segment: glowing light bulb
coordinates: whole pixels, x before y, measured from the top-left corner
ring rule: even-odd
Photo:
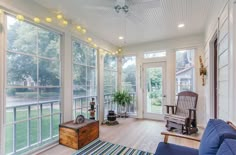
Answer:
[[[68,21],[64,20],[63,21],[63,25],[68,25]]]
[[[97,45],[95,44],[93,44],[94,48],[97,48]]]
[[[87,38],[87,41],[90,42],[92,41],[92,38],[88,37],[90,38]]]
[[[17,15],[16,17],[18,21],[24,21],[24,16],[22,15]]]
[[[60,14],[59,13],[56,17],[58,18],[56,19],[60,19],[59,20],[63,18],[64,17]]]
[[[52,18],[48,17],[45,18],[46,22],[51,23],[52,22]]]
[[[79,25],[75,28],[80,31],[82,29],[81,26],[80,27]]]
[[[40,23],[40,19],[37,17],[35,17],[34,20],[35,23]]]
[[[83,28],[82,31],[83,35],[84,34],[88,31],[87,30]]]

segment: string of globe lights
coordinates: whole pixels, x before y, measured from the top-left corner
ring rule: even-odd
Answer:
[[[111,55],[121,55],[122,51],[122,49],[120,48],[116,51],[112,51],[106,50],[98,45],[94,42],[92,37],[86,35],[87,33],[87,29],[78,24],[71,24],[73,29],[74,29],[78,32],[86,37],[85,41],[89,44],[94,48],[98,50],[101,54],[105,56],[106,54]],[[59,23],[59,26],[65,27],[69,25],[70,24],[69,22],[63,14],[60,13],[55,15],[57,21],[53,23]],[[38,17],[34,17],[32,18],[28,18],[26,19],[35,22],[33,23],[40,24],[41,22],[45,22],[49,24],[54,22],[53,21],[55,20],[51,17],[46,17],[42,18]],[[20,14],[16,14],[15,17],[19,22],[23,22],[25,19],[25,17],[24,16]],[[0,9],[0,16],[4,14],[10,12],[1,8]]]

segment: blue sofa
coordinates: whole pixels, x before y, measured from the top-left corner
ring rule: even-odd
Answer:
[[[228,124],[224,121],[219,119],[210,119],[208,123],[201,140],[193,137],[166,132],[161,133],[165,135],[164,142],[159,143],[158,147],[157,147],[155,155],[236,155],[236,129],[232,127],[234,126]],[[199,149],[195,149],[183,146],[167,143],[169,135],[170,136],[171,136],[183,138],[191,140],[200,142],[200,146]]]

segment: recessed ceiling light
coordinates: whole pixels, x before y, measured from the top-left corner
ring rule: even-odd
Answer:
[[[117,37],[120,39],[118,40],[123,40],[125,38],[122,36]]]
[[[178,28],[181,28],[185,26],[184,24],[180,24],[179,23]]]

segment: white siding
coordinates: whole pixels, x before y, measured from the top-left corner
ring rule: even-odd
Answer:
[[[218,117],[225,120],[229,120],[229,110],[230,106],[229,101],[230,103],[229,96],[230,98],[229,91],[230,65],[229,61],[230,55],[230,50],[229,46],[230,42],[229,35],[230,35],[229,28],[230,23],[229,12],[230,11],[229,6],[229,1],[225,0],[215,9],[214,9],[212,14],[206,27],[205,40],[205,48],[204,52],[205,60],[205,65],[207,69],[206,83],[205,88],[205,111],[206,115],[205,120],[205,125],[209,119],[214,117],[214,99],[213,86],[214,82],[213,73],[213,64],[214,56],[213,58],[214,49],[213,51],[214,45],[214,36],[217,31],[218,49],[218,54],[217,52],[218,60],[218,82]]]
[[[219,18],[219,22],[218,37],[218,117],[222,119],[227,120],[229,119],[229,72],[228,68],[229,64],[229,42],[228,44],[229,36],[229,26],[228,9],[228,5],[226,5],[222,13]]]

